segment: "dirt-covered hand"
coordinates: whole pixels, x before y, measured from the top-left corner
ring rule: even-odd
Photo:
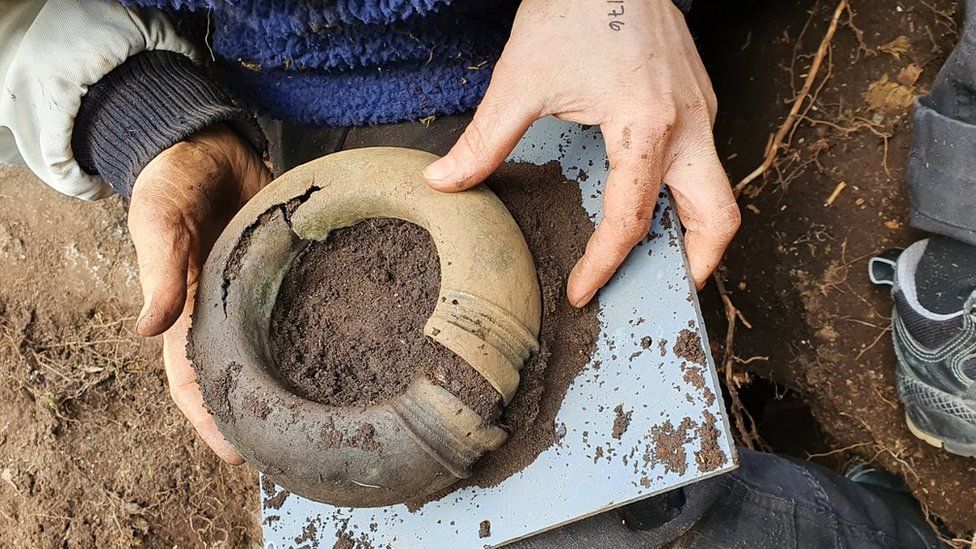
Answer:
[[[716,109],[715,96],[681,12],[668,0],[625,0],[616,4],[589,0],[523,0],[509,40],[495,68],[489,88],[471,123],[451,151],[424,171],[434,189],[457,192],[480,183],[502,163],[534,120],[549,114],[568,121],[601,126],[611,170],[604,194],[605,214],[570,277],[566,294],[572,304],[583,307],[608,280],[633,248],[649,231],[662,180],[671,188],[686,233],[685,240],[694,280],[699,289],[716,267],[740,223],[740,213],[714,145],[712,130]]]
[[[142,336],[154,336],[164,333],[164,362],[172,398],[199,434],[218,456],[230,463],[238,464],[243,461],[219,433],[212,418],[206,409],[185,349],[195,290],[204,262],[214,242],[234,214],[253,196],[270,181],[270,176],[260,157],[249,144],[228,127],[220,125],[200,132],[160,153],[140,172],[133,189],[128,218],[128,226],[137,254],[144,304],[136,324],[136,331]]]

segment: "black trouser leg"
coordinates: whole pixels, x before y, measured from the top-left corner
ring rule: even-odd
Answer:
[[[914,143],[909,162],[908,182],[912,207],[912,222],[915,227],[976,245],[976,0],[967,0],[965,22],[960,42],[940,72],[930,93],[919,98],[915,119]]]

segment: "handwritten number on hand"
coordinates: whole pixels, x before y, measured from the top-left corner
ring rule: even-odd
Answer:
[[[621,19],[625,12],[624,1],[626,0],[605,0],[606,4],[611,5],[616,5],[609,11],[608,15],[611,19],[608,24],[612,31],[620,31],[626,23]]]

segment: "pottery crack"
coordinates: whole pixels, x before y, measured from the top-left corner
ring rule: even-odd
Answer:
[[[239,274],[243,262],[251,243],[254,232],[260,227],[266,224],[275,214],[280,212],[286,224],[291,228],[291,218],[295,211],[303,204],[308,201],[315,192],[320,191],[322,187],[312,184],[304,193],[269,208],[243,231],[237,243],[231,251],[229,257],[222,274],[221,291],[221,301],[225,317],[227,316],[227,294],[231,283]]]

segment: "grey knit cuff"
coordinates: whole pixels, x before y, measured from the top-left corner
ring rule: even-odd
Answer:
[[[72,134],[72,146],[75,159],[84,171],[101,177],[118,193],[128,197],[139,173],[159,153],[200,130],[217,123],[225,122],[230,124],[260,151],[264,149],[264,138],[252,115],[234,104],[228,94],[209,78],[185,56],[167,51],[148,51],[134,55],[90,87],[81,104]]]

